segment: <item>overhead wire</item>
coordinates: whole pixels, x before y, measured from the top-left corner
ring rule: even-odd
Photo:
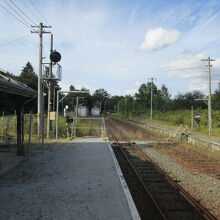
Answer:
[[[32,0],[29,0],[29,1],[33,7],[41,17],[45,20],[48,25],[50,25],[48,21],[40,12],[37,8],[33,3]]]
[[[8,0],[4,0],[4,1],[8,8],[9,9],[17,14],[18,17],[23,20],[23,22],[27,24],[27,25],[31,25],[27,22],[27,20],[22,17],[14,8],[11,4],[12,3],[8,2]]]
[[[0,7],[5,10],[5,11],[11,15],[17,20],[25,26],[28,27],[29,30],[30,26],[30,25],[24,22],[15,15],[12,13],[6,8],[1,4],[0,3]]]
[[[3,44],[0,44],[0,47],[6,46],[17,41],[22,39],[28,36],[29,35],[25,35],[25,36],[20,37],[16,39]]]
[[[28,10],[30,13],[31,11],[32,16],[36,17],[34,18],[38,20],[38,24],[39,22],[40,24],[41,20],[38,16],[36,12],[32,9],[31,10],[31,6],[30,8],[29,5],[23,0],[21,0],[23,4]]]
[[[8,0],[23,14],[29,21],[31,21],[33,24],[38,25],[34,22],[36,21],[34,21],[20,9],[12,0]]]
[[[12,34],[5,30],[1,28],[0,27],[0,31],[5,33],[14,37],[18,37],[16,35]]]

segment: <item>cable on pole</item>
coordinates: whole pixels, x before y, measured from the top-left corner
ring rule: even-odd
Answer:
[[[5,10],[5,11],[11,15],[21,23],[25,26],[29,28],[30,28],[30,25],[27,24],[21,20],[15,15],[12,13],[6,8],[1,4],[0,3],[0,7]]]
[[[19,14],[17,10],[15,10],[11,2],[8,2],[8,0],[4,0],[4,1],[8,8],[9,9],[15,13],[22,21],[28,25],[30,25],[26,19],[21,16],[21,14]]]
[[[17,41],[22,39],[28,36],[29,35],[25,35],[25,36],[20,37],[16,39],[3,44],[0,44],[0,47],[6,46]]]
[[[21,10],[12,0],[8,0],[23,14],[23,15],[30,21],[34,24],[37,25],[36,22],[35,22]]]
[[[36,20],[37,18],[38,22],[36,23],[40,23],[41,21],[41,20],[38,16],[36,12],[32,9],[31,10],[31,6],[30,8],[27,3],[23,0],[21,0],[23,4],[28,10],[31,14],[31,15],[35,17]]]
[[[48,21],[40,12],[37,8],[33,3],[32,0],[29,0],[29,1],[33,7],[41,17],[45,20],[48,25],[50,25]]]

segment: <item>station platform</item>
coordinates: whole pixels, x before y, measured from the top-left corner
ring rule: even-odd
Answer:
[[[78,138],[69,143],[56,143],[52,144],[51,149],[40,155],[32,157],[30,161],[22,162],[22,164],[7,173],[0,178],[0,219],[58,219],[103,220],[140,220],[140,218],[121,171],[110,144],[99,138]]]

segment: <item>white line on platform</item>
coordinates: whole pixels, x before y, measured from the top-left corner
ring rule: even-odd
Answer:
[[[132,217],[133,220],[141,220],[140,216],[139,215],[135,205],[133,199],[131,195],[128,187],[124,177],[117,160],[109,142],[107,142],[115,167],[117,171],[118,176],[120,180],[123,190],[129,206]]]

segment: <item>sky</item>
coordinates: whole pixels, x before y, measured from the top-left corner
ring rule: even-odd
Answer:
[[[13,1],[22,11],[29,18],[37,25],[41,22],[52,27],[45,30],[53,32],[54,38],[54,48],[61,53],[62,79],[59,83],[63,90],[67,90],[72,83],[77,89],[85,87],[92,93],[97,89],[103,88],[113,95],[134,95],[142,83],[147,83],[151,77],[156,78],[155,83],[159,89],[164,83],[172,96],[196,90],[208,95],[208,82],[207,63],[200,60],[209,58],[216,60],[212,62],[211,74],[212,84],[212,92],[216,91],[220,78],[220,1],[216,0],[156,0],[152,1],[146,0],[42,0],[1,0],[0,5],[0,68],[18,76],[28,60],[33,64],[34,70],[38,73],[39,36],[30,32],[31,28],[21,23],[4,9],[12,10]],[[50,34],[43,34],[43,59],[45,63],[49,62]],[[16,11],[11,11],[13,15]],[[40,11],[41,17],[37,11]]]

